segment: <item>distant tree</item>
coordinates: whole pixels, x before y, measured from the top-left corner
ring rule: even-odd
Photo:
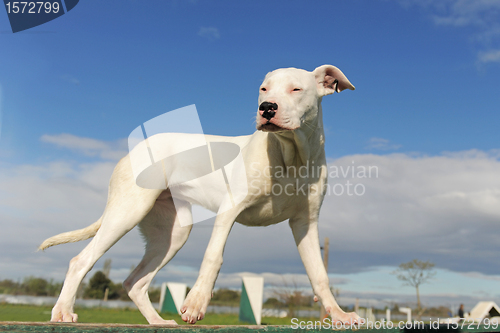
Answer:
[[[51,278],[49,282],[48,280],[47,292],[49,296],[58,296],[62,287],[63,284],[60,282],[56,282],[52,279]]]
[[[395,314],[399,312],[399,305],[395,302],[390,300],[388,301],[384,301],[384,303],[388,303],[387,304],[384,309],[384,314],[388,309],[390,312]]]
[[[84,292],[84,297],[86,298],[99,299],[103,299],[106,288],[109,288],[112,282],[109,278],[108,279],[102,271],[97,271],[90,279],[87,287]]]
[[[57,296],[63,284],[59,282],[54,282],[53,280],[47,281],[46,279],[29,276],[29,277],[24,278],[22,282],[16,282],[8,279],[4,280],[0,280],[0,294],[26,295],[41,296]]]
[[[449,313],[451,313],[451,311],[448,307],[444,306],[441,306],[437,307],[432,307],[428,309],[425,310],[423,314],[430,317],[439,317],[437,318],[449,317]]]
[[[102,271],[97,271],[90,279],[88,283],[85,287],[83,293],[83,298],[100,299],[104,298],[106,288],[109,288],[108,293],[108,300],[121,299],[119,300],[130,301],[130,299],[127,294],[125,290],[120,283],[114,283],[108,278],[105,275]]]
[[[279,300],[275,297],[269,297],[264,303],[264,305],[274,308],[280,308],[284,307],[285,304],[284,304]]]
[[[0,294],[17,294],[17,293],[19,289],[19,283],[16,282],[12,280],[6,279],[1,281],[0,282]]]
[[[419,289],[421,285],[427,282],[436,275],[434,268],[435,264],[428,261],[422,261],[415,259],[409,262],[400,264],[397,270],[391,273],[396,275],[398,279],[404,282],[405,284],[416,288],[417,302],[417,310],[421,313],[421,305]]]
[[[111,268],[112,260],[113,259],[106,259],[104,263],[102,271],[106,278],[109,278]]]
[[[239,303],[240,299],[240,292],[234,290],[222,288],[221,288],[213,292],[213,294],[212,301],[220,303],[234,304]]]
[[[47,296],[48,294],[48,289],[49,285],[48,281],[42,278],[28,277],[23,280],[22,286],[24,290],[25,294],[29,295],[40,296]]]

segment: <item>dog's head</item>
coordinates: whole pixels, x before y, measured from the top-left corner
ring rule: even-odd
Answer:
[[[324,65],[317,68],[312,72],[294,68],[279,69],[267,74],[260,88],[259,99],[259,109],[257,113],[257,130],[271,132],[292,131],[297,129],[309,120],[317,117],[319,105],[323,96],[348,89],[353,90],[355,89],[343,73],[336,67],[329,65]]]

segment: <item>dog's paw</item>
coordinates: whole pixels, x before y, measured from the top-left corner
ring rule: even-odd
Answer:
[[[357,313],[353,312],[346,313],[341,310],[334,311],[333,312],[331,307],[327,307],[326,312],[330,315],[332,319],[332,323],[341,323],[345,325],[356,325],[363,324],[363,319],[358,316]]]
[[[193,288],[187,296],[181,309],[182,316],[181,317],[183,321],[188,323],[193,324],[200,320],[204,318],[206,310],[211,298],[211,291],[205,292],[199,291]]]
[[[78,318],[78,315],[69,311],[60,310],[60,309],[55,307],[52,311],[51,322],[77,322]]]

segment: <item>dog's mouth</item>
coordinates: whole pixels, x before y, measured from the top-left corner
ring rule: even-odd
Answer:
[[[266,122],[268,123],[262,124],[260,125],[258,129],[259,130],[266,132],[275,132],[287,131],[291,130],[283,127],[281,127],[269,121]]]

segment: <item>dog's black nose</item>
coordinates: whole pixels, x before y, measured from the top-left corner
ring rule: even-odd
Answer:
[[[278,108],[278,105],[275,103],[268,102],[264,102],[259,106],[259,110],[263,111],[262,116],[263,117],[268,120],[269,120],[274,117]]]

